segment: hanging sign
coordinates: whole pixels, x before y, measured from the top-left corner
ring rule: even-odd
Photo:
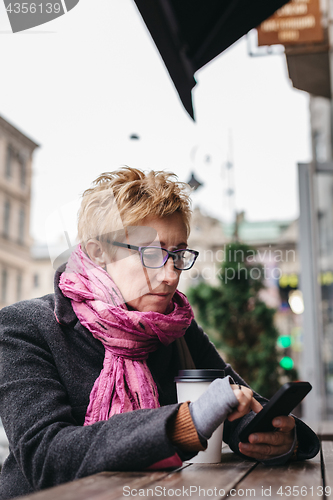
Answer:
[[[321,16],[319,0],[292,0],[275,12],[273,16],[264,21],[257,29],[258,33],[258,46],[279,44],[286,45],[294,45],[315,42],[319,42],[323,41],[323,30],[321,22]]]

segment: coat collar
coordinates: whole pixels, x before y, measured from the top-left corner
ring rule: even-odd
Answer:
[[[57,270],[55,274],[54,281],[55,302],[55,306],[54,313],[57,320],[60,324],[73,326],[79,321],[72,307],[70,299],[64,296],[59,286],[59,282],[61,274],[65,271],[66,265],[68,263],[63,263]]]

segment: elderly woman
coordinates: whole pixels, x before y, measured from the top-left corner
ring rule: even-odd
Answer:
[[[186,188],[170,174],[163,172],[144,172],[126,167],[117,171],[101,175],[84,194],[79,214],[78,231],[80,243],[63,266],[55,273],[55,293],[38,299],[17,303],[1,311],[1,379],[0,404],[1,416],[10,444],[10,453],[1,471],[1,499],[12,498],[105,470],[131,470],[175,467],[205,448],[212,433],[225,418],[224,439],[235,453],[271,464],[281,464],[293,457],[301,459],[314,457],[319,448],[317,437],[303,422],[290,416],[274,419],[275,432],[252,435],[249,443],[239,443],[238,433],[266,400],[251,391],[237,373],[223,361],[193,317],[193,312],[185,296],[177,290],[180,274],[191,268],[199,252],[186,247],[189,233],[190,203]],[[177,405],[174,377],[183,366],[183,358],[190,358],[196,368],[224,369],[227,377],[213,382],[207,392],[196,401]]]

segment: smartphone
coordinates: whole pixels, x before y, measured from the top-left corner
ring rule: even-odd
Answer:
[[[269,432],[277,429],[272,424],[273,419],[278,416],[287,416],[303,399],[310,391],[313,388],[309,382],[301,381],[297,382],[290,382],[283,385],[275,394],[263,408],[249,423],[240,433],[239,436],[241,442],[248,442],[248,437],[251,433],[258,432]]]

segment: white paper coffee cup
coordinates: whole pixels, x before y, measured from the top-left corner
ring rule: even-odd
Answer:
[[[187,401],[194,401],[205,392],[211,383],[217,378],[224,378],[225,374],[224,370],[214,369],[193,369],[189,370],[180,370],[178,375],[175,379],[177,391],[177,398],[179,403]],[[217,463],[221,462],[223,422],[214,432],[208,441],[208,445],[206,451],[201,451],[194,457],[190,461],[194,463]]]

